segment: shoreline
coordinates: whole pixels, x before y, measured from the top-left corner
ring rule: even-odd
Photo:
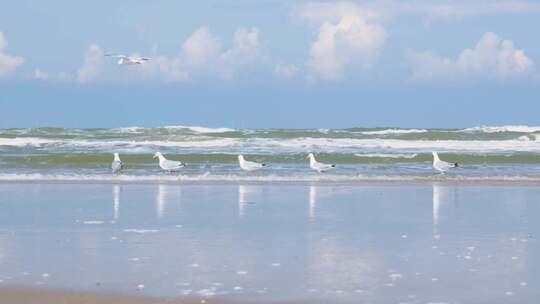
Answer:
[[[188,298],[170,297],[162,297],[150,296],[142,294],[122,293],[106,291],[84,291],[54,288],[43,288],[20,286],[7,286],[5,287],[0,287],[0,298],[7,303],[28,304],[32,303],[47,304],[69,303],[70,304],[134,304],[167,304],[180,303],[191,304],[210,303],[233,304],[267,303],[269,304],[278,302],[262,301],[233,300],[210,297],[192,297]],[[301,303],[303,302],[280,301],[278,303]]]
[[[437,184],[463,186],[483,186],[498,185],[502,186],[506,185],[511,186],[540,186],[540,180],[484,180],[480,179],[460,180],[409,180],[405,179],[401,180],[360,180],[356,181],[308,180],[289,181],[281,180],[261,180],[210,180],[190,181],[176,180],[178,181],[166,180],[141,180],[137,181],[123,180],[44,180],[0,180],[0,185],[17,184],[49,184],[56,185],[60,184],[87,185],[176,185],[180,186],[215,185],[222,185],[226,186],[235,185],[289,185],[293,186],[312,185],[352,186],[370,186],[377,185],[381,186],[412,185],[430,185]]]

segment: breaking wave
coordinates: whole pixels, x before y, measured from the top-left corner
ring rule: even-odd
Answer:
[[[443,159],[460,163],[460,169],[452,178],[499,178],[506,176],[522,179],[535,179],[540,173],[540,127],[514,125],[504,126],[485,126],[461,129],[378,128],[318,129],[249,129],[215,128],[179,125],[153,128],[140,127],[79,129],[54,128],[0,129],[0,181],[44,180],[118,182],[168,182],[210,180],[221,181],[244,181],[251,180],[274,181],[349,181],[407,179],[432,179],[421,174],[431,174],[431,151],[439,151]],[[184,161],[187,165],[181,176],[156,175],[159,170],[152,156],[158,150],[171,159]],[[248,159],[270,164],[270,168],[262,171],[260,175],[239,175],[236,154],[244,154]],[[334,174],[310,175],[306,158],[307,152],[314,152],[320,161],[338,164]],[[118,152],[125,163],[127,175],[109,176],[113,152]]]
[[[410,182],[436,181],[441,182],[499,182],[540,182],[540,176],[522,175],[500,175],[478,176],[446,175],[396,175],[356,174],[352,175],[332,174],[317,175],[313,174],[269,175],[250,176],[235,174],[212,174],[190,175],[167,176],[161,175],[109,175],[87,174],[0,174],[0,182],[80,182],[111,183],[176,183],[203,182],[246,182],[250,183],[263,182],[331,182],[342,183],[399,181]]]

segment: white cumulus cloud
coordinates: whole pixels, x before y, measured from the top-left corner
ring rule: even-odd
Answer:
[[[206,26],[204,26],[194,32],[184,43],[182,47],[183,56],[188,64],[206,64],[215,59],[219,53],[221,49],[221,44],[219,40],[215,37],[214,37]]]
[[[186,82],[191,80],[191,76],[187,68],[187,65],[184,59],[179,56],[173,56],[159,55],[157,56],[152,56],[152,59],[141,65],[126,67],[122,67],[124,74],[121,74],[124,79],[155,80],[169,82]]]
[[[365,70],[376,63],[388,36],[384,25],[399,17],[419,16],[429,20],[505,14],[517,14],[540,13],[540,3],[534,1],[520,0],[412,0],[408,1],[394,0],[370,0],[359,2],[312,2],[301,4],[294,9],[291,15],[295,22],[305,22],[317,29],[315,37],[310,46],[306,67],[309,79],[316,78],[331,80],[341,79],[348,74]],[[465,53],[458,63],[448,58],[442,57],[430,52],[408,54],[409,60],[416,62],[416,78],[427,78],[448,75],[452,77],[464,71],[468,74],[476,63],[468,62]],[[501,78],[525,74],[534,68],[534,62],[520,50],[515,49],[511,41],[499,42],[499,54],[496,69],[493,63],[488,68],[484,62],[479,71],[472,71],[481,74],[487,70],[496,70],[496,75]],[[468,60],[480,60],[476,57]],[[486,51],[478,49],[478,53]]]
[[[466,17],[491,15],[506,14],[536,13],[540,12],[540,4],[535,1],[513,0],[477,0],[473,1],[467,0],[440,0],[436,1],[430,0],[418,0],[409,2],[401,1],[391,3],[394,9],[398,9],[398,13],[405,14],[414,13],[424,15],[431,18]],[[383,1],[389,9],[393,9],[389,5],[390,3]]]
[[[377,21],[381,19],[381,11],[386,8],[386,6],[382,7],[388,2],[382,2],[366,2],[362,5],[354,2],[311,2],[297,7],[293,10],[292,17],[303,21],[307,21],[311,24],[317,26],[326,21],[336,23],[345,15],[354,15],[370,21]]]
[[[231,79],[239,70],[248,66],[252,66],[261,61],[264,60],[261,45],[259,38],[259,30],[254,27],[250,28],[241,28],[235,31],[233,38],[233,46],[219,55],[219,66],[218,75],[222,78],[227,79]]]
[[[387,33],[383,26],[377,23],[377,14],[372,11],[355,4],[347,2],[334,3],[309,4],[299,9],[294,15],[313,24],[319,24],[316,37],[310,47],[307,65],[309,71],[316,77],[329,80],[341,79],[345,74],[347,69],[355,68],[362,70],[372,65],[376,60],[383,47],[387,37]]]
[[[522,49],[516,48],[511,40],[502,40],[495,33],[487,32],[480,39],[475,47],[465,49],[454,59],[438,55],[430,51],[419,52],[409,51],[406,56],[412,69],[413,79],[422,80],[433,80],[438,79],[457,80],[479,78],[492,78],[505,79],[513,77],[520,77],[533,75],[536,69],[534,61],[526,55]]]
[[[39,68],[35,68],[33,74],[34,78],[38,80],[49,81],[64,82],[68,82],[73,80],[73,76],[70,74],[65,72],[53,73],[47,72]]]
[[[88,83],[103,80],[121,81],[126,80],[151,80],[173,82],[182,82],[193,81],[199,78],[210,78],[231,79],[243,69],[249,66],[255,66],[263,57],[258,28],[241,28],[236,31],[233,36],[231,47],[224,50],[219,39],[212,34],[208,27],[204,26],[195,31],[184,41],[178,55],[160,55],[152,56],[152,60],[140,65],[132,66],[117,66],[111,58],[104,57],[105,51],[99,46],[94,44],[90,46],[85,55],[83,63],[77,71],[77,81],[81,83]],[[45,79],[49,75],[39,70],[39,77]]]
[[[292,78],[296,76],[300,71],[300,68],[293,64],[278,64],[274,69],[274,73],[277,75],[281,77],[288,78]]]
[[[157,74],[170,81],[191,81],[200,78],[209,78],[232,79],[241,70],[254,65],[263,59],[261,45],[259,37],[259,31],[256,27],[250,28],[239,28],[233,35],[231,48],[224,49],[220,40],[212,34],[208,27],[203,26],[191,34],[183,44],[180,53],[174,56],[161,56],[145,65],[145,69],[156,72],[156,64],[158,67]]]
[[[87,51],[85,55],[83,64],[77,71],[77,81],[81,83],[85,83],[92,82],[99,79],[102,74],[104,67],[105,62],[104,55],[105,53],[102,48],[95,44],[92,44]]]
[[[348,12],[360,13],[366,18],[380,21],[402,16],[420,16],[430,20],[482,16],[488,16],[506,14],[527,14],[540,12],[540,4],[538,1],[522,0],[415,0],[371,0],[358,3],[343,2],[329,3],[313,3],[308,5],[315,7],[320,7],[325,8],[317,13],[312,11],[304,16],[311,19],[320,18],[321,14],[325,15],[338,13],[343,11]]]
[[[7,46],[7,41],[4,36],[3,32],[0,32],[0,77],[9,74],[13,72],[24,62],[24,58],[17,56],[10,55],[4,52],[4,50]]]

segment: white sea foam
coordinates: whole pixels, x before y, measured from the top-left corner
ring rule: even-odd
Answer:
[[[24,147],[29,146],[42,148],[46,151],[69,150],[76,152],[80,151],[89,152],[99,152],[108,153],[113,150],[133,153],[150,152],[160,149],[187,149],[191,152],[220,153],[237,153],[241,151],[248,153],[303,153],[307,151],[315,151],[352,152],[365,151],[366,154],[392,150],[401,153],[408,153],[430,152],[434,150],[444,152],[462,152],[485,153],[510,152],[540,152],[540,141],[534,140],[526,141],[522,139],[502,140],[416,140],[382,139],[330,138],[312,138],[308,137],[283,139],[277,138],[215,138],[204,136],[173,140],[84,140],[56,139],[29,137],[9,138],[0,138],[0,146]]]
[[[15,147],[34,146],[39,146],[47,144],[52,144],[63,143],[67,142],[65,140],[55,139],[51,139],[32,137],[18,137],[16,138],[0,138],[0,146],[11,146]]]
[[[202,289],[198,291],[197,290],[197,294],[203,297],[211,297],[215,295],[215,291],[211,289]]]
[[[104,223],[103,221],[93,220],[87,220],[89,221],[84,221],[83,224],[90,225],[100,225]]]
[[[240,144],[238,140],[230,138],[216,139],[189,140],[181,141],[156,141],[142,140],[138,141],[132,140],[77,140],[55,139],[27,137],[21,138],[0,138],[0,146],[11,146],[15,147],[34,146],[38,147],[47,146],[52,146],[52,148],[72,148],[91,149],[101,151],[109,151],[113,149],[129,149],[145,147],[150,148],[162,147],[181,148],[213,148],[226,147],[231,145]]]
[[[338,149],[344,151],[371,150],[369,151],[386,150],[409,151],[413,153],[418,152],[428,152],[435,151],[455,152],[459,151],[481,153],[510,151],[517,152],[540,152],[540,142],[533,141],[529,142],[525,142],[518,140],[472,140],[468,141],[456,140],[409,140],[387,139],[349,139],[309,138],[295,138],[297,139],[284,140],[260,139],[250,142],[250,145],[258,146],[262,148],[270,147],[293,151],[320,150],[334,150]]]
[[[25,174],[5,173],[0,175],[0,182],[33,182],[37,181],[50,182],[113,183],[160,183],[207,182],[334,182],[341,183],[398,181],[425,182],[499,182],[540,182],[540,176],[518,175],[496,175],[474,176],[450,175],[446,176],[434,175],[395,175],[329,174],[319,175],[304,173],[281,175],[273,174],[256,176],[240,174],[215,174],[171,175],[119,175],[81,174]]]
[[[411,159],[417,156],[417,153],[405,154],[399,154],[379,153],[369,153],[363,154],[357,153],[354,155],[359,157],[376,158],[402,158]]]
[[[159,230],[153,229],[124,229],[123,231],[127,233],[148,234],[146,233],[155,233],[159,232]]]
[[[31,174],[25,174],[8,173],[4,174],[0,174],[0,181],[7,182],[41,181],[62,182],[123,182],[127,183],[132,182],[177,182],[179,178],[175,176],[157,175],[120,175],[116,176],[112,175],[86,174],[43,174],[39,173]]]
[[[483,126],[464,129],[460,131],[469,132],[480,132],[489,133],[510,132],[527,133],[540,132],[540,127],[536,126],[516,125],[508,125],[506,126]]]
[[[119,133],[127,133],[129,134],[136,133],[134,134],[143,133],[144,128],[140,127],[132,126],[134,127],[129,127],[115,128],[111,129],[111,131]]]
[[[385,130],[369,131],[365,131],[361,132],[362,134],[369,135],[381,135],[400,134],[421,133],[429,132],[425,129],[383,129]]]
[[[168,129],[187,129],[193,132],[202,134],[215,133],[219,133],[232,132],[237,130],[230,128],[213,128],[197,126],[185,126],[179,125],[177,126],[166,126],[163,128]]]

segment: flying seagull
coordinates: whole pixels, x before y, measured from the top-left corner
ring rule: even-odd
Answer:
[[[243,155],[238,155],[238,159],[240,168],[246,171],[252,171],[260,169],[266,166],[268,166],[267,165],[263,163],[259,163],[251,161],[248,161],[244,159]]]
[[[438,171],[442,174],[446,173],[449,170],[453,168],[455,168],[459,166],[458,163],[451,163],[444,161],[440,160],[438,155],[437,152],[432,152],[433,158],[433,168]]]
[[[182,162],[178,161],[168,160],[159,152],[156,152],[153,157],[154,158],[158,158],[159,160],[159,164],[160,168],[166,171],[171,172],[177,171],[184,167],[185,166]]]
[[[147,61],[151,60],[151,58],[145,57],[133,56],[129,56],[117,54],[105,54],[104,56],[116,58],[119,58],[118,62],[118,65],[136,65],[145,63]]]
[[[122,161],[121,161],[118,153],[114,153],[114,159],[111,165],[112,171],[114,173],[118,173],[123,169],[124,165]]]
[[[309,159],[310,164],[310,168],[320,173],[323,172],[330,170],[336,167],[336,165],[334,164],[327,164],[319,162],[315,159],[315,157],[313,153],[309,153],[307,158]]]

